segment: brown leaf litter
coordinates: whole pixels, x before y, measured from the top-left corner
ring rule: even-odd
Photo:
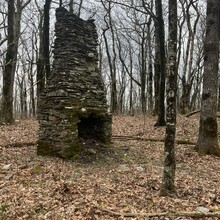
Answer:
[[[113,153],[96,159],[89,163],[83,163],[79,161],[68,161],[57,158],[36,156],[36,146],[22,146],[15,148],[12,143],[21,143],[36,142],[38,126],[35,120],[18,121],[15,125],[0,127],[0,219],[49,219],[53,220],[68,219],[98,219],[102,220],[119,219],[149,219],[150,217],[145,217],[140,213],[156,213],[195,212],[199,207],[202,211],[205,207],[211,212],[220,211],[220,189],[219,185],[220,175],[220,159],[216,157],[198,155],[193,149],[192,145],[176,144],[176,159],[177,163],[176,178],[176,187],[177,195],[172,198],[167,198],[158,196],[161,181],[163,160],[163,142],[138,140],[121,140],[113,139]],[[155,139],[164,139],[165,127],[154,127],[156,118],[145,116],[114,116],[113,121],[113,135],[122,136],[131,136]],[[196,142],[198,131],[198,115],[194,115],[188,118],[178,115],[177,128],[177,139]],[[191,217],[161,216],[151,217],[151,219],[191,219]],[[116,213],[137,213],[132,217],[121,216]],[[218,217],[207,217],[202,219],[218,219]],[[4,147],[10,143],[12,147]]]

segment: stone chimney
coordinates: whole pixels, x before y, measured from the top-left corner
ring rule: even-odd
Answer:
[[[90,148],[92,144],[97,144],[103,146],[110,144],[111,138],[111,116],[108,112],[104,87],[100,71],[98,67],[98,55],[97,51],[98,37],[95,25],[92,20],[85,21],[61,7],[56,10],[56,17],[57,21],[55,27],[54,58],[51,77],[48,81],[44,92],[41,96],[39,104],[38,116],[39,124],[39,137],[37,151],[38,155],[46,155],[57,156],[67,158],[75,157],[80,151],[82,147]]]

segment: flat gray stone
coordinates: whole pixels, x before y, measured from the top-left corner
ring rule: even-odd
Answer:
[[[1,168],[4,170],[9,170],[11,168],[12,164],[8,164],[6,165],[5,165]]]
[[[132,170],[126,165],[119,165],[118,169],[120,170],[118,171],[124,172],[128,172]]]
[[[209,212],[210,210],[208,208],[200,206],[201,207],[197,207],[197,211],[205,214]]]
[[[136,169],[138,172],[144,172],[144,168],[141,166],[137,166]]]

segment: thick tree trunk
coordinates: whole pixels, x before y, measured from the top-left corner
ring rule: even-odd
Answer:
[[[165,95],[165,77],[166,67],[165,48],[165,42],[164,23],[162,11],[162,4],[161,0],[155,0],[156,14],[157,18],[155,31],[157,31],[155,38],[156,42],[156,50],[157,48],[156,54],[158,54],[159,58],[159,67],[154,71],[159,71],[159,73],[154,72],[156,73],[154,74],[159,76],[159,97],[155,98],[158,99],[158,117],[157,121],[155,125],[158,126],[163,126],[166,124],[165,119],[165,107],[164,103]]]
[[[14,19],[15,13],[14,0],[9,0],[8,3],[8,39],[6,57],[5,64],[3,72],[3,94],[2,99],[1,122],[4,123],[8,123],[10,124],[14,122],[13,111],[13,89],[14,83],[15,65],[14,63],[17,56],[15,48],[15,32],[14,28],[15,24]]]
[[[166,91],[167,97],[166,122],[167,120],[166,129],[165,143],[164,154],[164,161],[163,178],[160,193],[161,196],[168,196],[175,193],[175,187],[174,183],[176,163],[175,162],[175,150],[174,146],[176,129],[176,102],[177,80],[177,68],[176,64],[177,50],[177,0],[169,0],[169,31],[168,54],[167,77],[167,87]]]
[[[206,154],[211,154],[215,155],[220,156],[220,149],[218,145],[218,139],[217,132],[218,128],[216,115],[217,109],[217,96],[218,80],[219,48],[220,24],[219,18],[220,14],[220,4],[219,0],[207,0],[207,10],[206,35],[204,53],[204,68],[203,89],[201,105],[200,125],[199,130],[199,135],[197,144],[196,148],[199,153]]]

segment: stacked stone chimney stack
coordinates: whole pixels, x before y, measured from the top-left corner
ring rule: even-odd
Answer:
[[[38,118],[39,122],[39,138],[37,151],[39,155],[47,155],[63,157],[75,157],[79,152],[82,147],[91,147],[85,144],[88,139],[92,139],[94,144],[107,145],[111,142],[111,116],[108,112],[108,109],[104,87],[100,71],[98,67],[98,55],[97,51],[98,41],[98,37],[95,25],[92,20],[85,21],[73,14],[69,12],[64,8],[60,7],[56,11],[55,39],[53,51],[54,57],[51,76],[47,83],[45,90],[41,96],[39,104]]]

